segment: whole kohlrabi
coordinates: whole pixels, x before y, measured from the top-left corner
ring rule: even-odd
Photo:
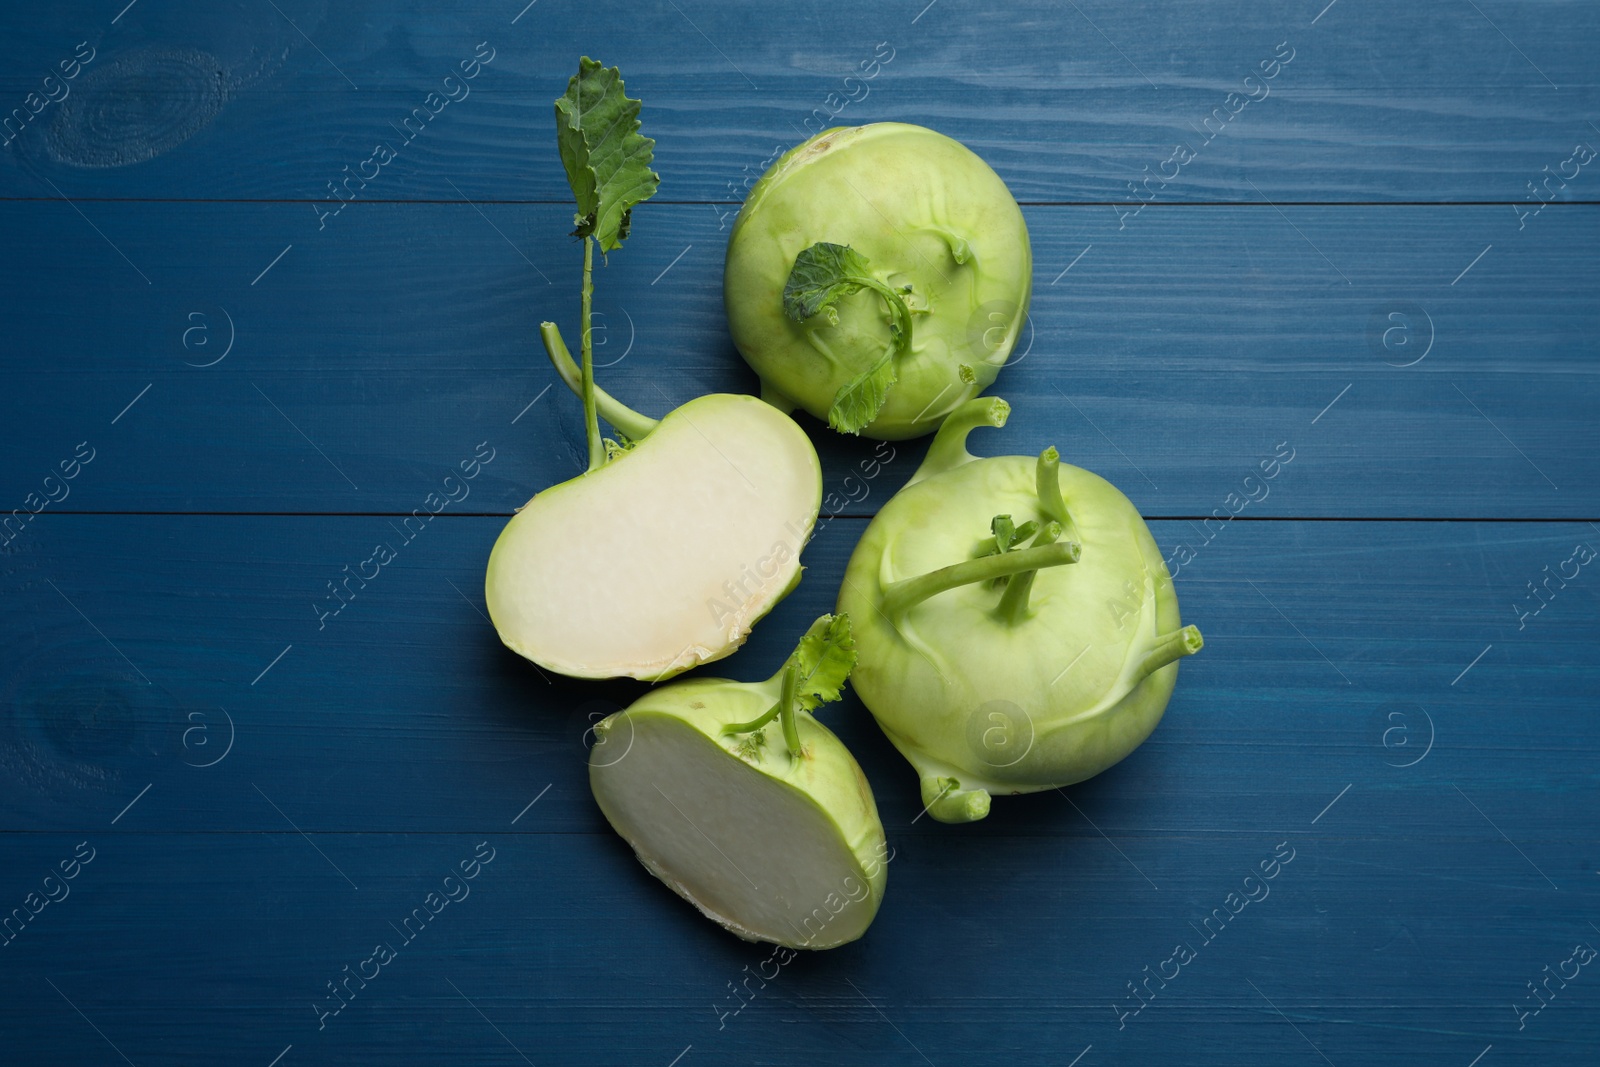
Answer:
[[[798,406],[840,430],[888,440],[919,436],[937,427],[946,414],[991,384],[1013,349],[1027,312],[1031,288],[1031,250],[1022,214],[1003,181],[979,157],[957,141],[922,127],[893,122],[826,130],[783,155],[752,188],[729,240],[723,293],[735,345],[763,381],[762,396],[785,410]]]
[[[828,615],[817,620],[778,673],[764,682],[746,683],[699,677],[659,687],[597,725],[589,777],[595,798],[611,825],[632,845],[643,866],[709,917],[742,938],[801,948],[827,949],[859,938],[873,920],[883,895],[889,853],[870,787],[847,748],[809,713],[822,703],[836,700],[855,659],[848,618]]]
[[[977,425],[1003,426],[1010,407],[998,398],[971,400],[945,421],[916,475],[879,511],[851,556],[838,606],[857,620],[858,665],[852,685],[890,739],[920,774],[922,798],[933,818],[948,822],[974,821],[988,814],[991,794],[1023,794],[1082,781],[1121,760],[1146,739],[1161,718],[1177,678],[1176,660],[1202,647],[1198,629],[1181,625],[1175,592],[1162,556],[1137,510],[1117,488],[1089,471],[1060,463],[1055,448],[1034,457],[973,458],[964,447],[967,434]]]

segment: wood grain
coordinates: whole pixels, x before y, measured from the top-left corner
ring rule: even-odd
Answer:
[[[484,40],[496,58],[366,192],[380,199],[568,200],[552,144],[550,104],[587,50],[620,67],[645,103],[646,132],[657,139],[663,199],[737,204],[766,159],[823,126],[895,119],[930,125],[974,147],[1025,201],[1130,201],[1129,187],[1187,142],[1199,155],[1161,195],[1168,202],[1252,201],[1251,181],[1272,201],[1518,201],[1579,142],[1592,142],[1600,98],[1589,48],[1596,13],[1582,0],[1423,6],[1381,13],[1361,0],[1344,0],[1316,19],[1321,4],[1184,1],[1153,7],[1098,2],[1068,5],[1036,0],[996,7],[967,0],[914,1],[846,8],[813,0],[775,10],[730,3],[539,3],[511,24],[522,4],[338,4],[305,0],[269,6],[238,0],[204,10],[141,4],[113,27],[99,4],[69,3],[31,14],[0,47],[0,88],[15,107],[74,45],[87,39],[101,53],[82,75],[75,115],[102,108],[189,110],[210,106],[191,79],[139,80],[160,49],[211,58],[228,90],[221,110],[187,139],[136,165],[88,168],[61,162],[49,136],[65,108],[47,109],[0,159],[0,194],[13,197],[249,198],[319,200],[382,139],[398,142],[395,128]],[[1262,88],[1244,84],[1283,44],[1294,59]],[[1204,122],[1236,92],[1260,97],[1227,121]],[[1593,202],[1593,174],[1561,195]]]
[[[1519,233],[1510,207],[1258,207],[1151,208],[1121,231],[1111,207],[1029,208],[1036,268],[1031,328],[993,391],[1014,404],[1011,426],[974,442],[981,451],[1034,453],[1049,444],[1120,485],[1147,515],[1210,516],[1281,441],[1295,454],[1260,514],[1338,517],[1596,517],[1599,380],[1591,354],[1600,306],[1593,256],[1600,215],[1589,205],[1549,210]],[[0,475],[6,508],[22,508],[43,477],[85,439],[100,453],[58,507],[69,510],[408,512],[483,440],[500,451],[468,503],[471,511],[508,513],[538,490],[581,470],[581,418],[537,346],[538,321],[554,317],[574,336],[579,261],[565,208],[544,206],[355,205],[320,233],[310,207],[278,205],[86,205],[103,237],[66,205],[5,204],[0,217],[19,240],[0,253],[12,282],[0,324],[27,346],[0,398],[0,441],[11,459]],[[598,276],[600,380],[623,400],[656,415],[708,390],[753,391],[757,383],[728,341],[720,289],[723,236],[710,209],[646,204],[629,243]],[[824,459],[826,484],[859,515],[876,509],[847,478],[875,449],[807,421]],[[922,447],[913,441],[869,489],[879,499],[908,478]],[[146,286],[118,249],[155,281]]]
[[[1600,550],[1595,163],[1557,181],[1579,143],[1600,147],[1596,6],[1577,0],[1493,0],[1400,7],[1363,0],[820,4],[618,1],[65,3],[0,14],[0,427],[0,583],[0,1059],[7,1063],[888,1064],[1538,1064],[1588,1061],[1600,1032],[1594,967],[1557,979],[1578,944],[1597,945],[1597,594],[1591,565],[1570,576],[1576,545]],[[913,774],[852,695],[823,714],[862,762],[895,850],[885,906],[864,941],[771,971],[768,950],[726,936],[650,877],[598,814],[586,790],[584,731],[643,688],[548,679],[500,646],[482,611],[482,564],[510,510],[581,468],[580,418],[536,348],[542,318],[574,328],[578,257],[549,112],[581,53],[621,65],[656,144],[663,189],[599,277],[601,382],[653,415],[706,391],[756,388],[728,341],[720,296],[722,250],[736,205],[769,159],[824,122],[919,121],[971,144],[1025,203],[1036,286],[1025,352],[996,384],[1014,412],[976,451],[1027,453],[1051,444],[1129,493],[1176,571],[1183,614],[1206,634],[1153,738],[1110,772],[1060,792],[999,800],[984,823],[948,828],[921,815]],[[876,450],[806,421],[822,455],[829,521],[807,551],[804,582],[716,673],[763,678],[833,595],[864,523],[916,468],[923,444]],[[461,898],[409,936],[399,926],[481,847],[495,850]],[[484,442],[494,455],[436,520],[400,527]],[[327,590],[381,541],[398,556],[338,611]],[[330,192],[381,140],[400,149],[342,212]],[[358,969],[380,941],[401,950],[341,1008],[329,984]],[[492,51],[462,93],[462,61]]]

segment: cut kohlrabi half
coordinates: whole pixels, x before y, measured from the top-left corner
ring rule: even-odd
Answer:
[[[964,445],[971,428],[1003,425],[1010,407],[996,398],[972,400],[949,416],[912,481],[885,504],[864,533],[847,567],[838,607],[856,619],[859,662],[852,685],[891,741],[916,768],[928,813],[943,822],[968,822],[988,815],[991,794],[1018,794],[1064,786],[1091,777],[1123,759],[1148,737],[1162,716],[1177,679],[1177,660],[1200,650],[1200,631],[1180,623],[1177,599],[1165,561],[1136,508],[1116,487],[1089,471],[1061,463],[1054,447],[1037,456],[972,457]]]
[[[584,400],[589,471],[538,494],[507,523],[489,557],[485,589],[489,614],[504,644],[521,655],[561,674],[586,678],[626,676],[655,682],[730,653],[743,642],[751,627],[795,586],[800,576],[799,554],[810,536],[821,502],[821,465],[807,436],[790,418],[751,395],[714,394],[691,400],[657,421],[625,406],[594,385],[590,320],[594,245],[614,251],[628,232],[631,208],[654,192],[656,177],[648,168],[653,142],[638,135],[638,101],[625,98],[618,72],[585,58],[556,109],[563,157],[578,205],[577,232],[584,246],[581,365],[575,364],[553,322],[540,330],[547,353],[564,381]],[[622,443],[600,437],[601,416],[618,431]]]
[[[860,938],[872,921],[883,897],[890,855],[870,787],[845,745],[809,713],[821,703],[836,699],[855,658],[847,618],[826,616],[816,621],[776,676],[758,684],[697,677],[661,687],[598,724],[590,759],[590,786],[603,813],[649,871],[710,918],[744,939],[822,950]]]

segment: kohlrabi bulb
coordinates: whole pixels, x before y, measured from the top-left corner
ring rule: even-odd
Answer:
[[[998,398],[972,400],[947,418],[918,473],[877,513],[851,557],[838,605],[855,620],[858,657],[852,685],[890,739],[920,774],[923,801],[932,817],[947,822],[972,821],[988,814],[991,794],[1018,794],[1068,785],[1099,773],[1127,756],[1148,737],[1163,714],[1177,677],[1176,660],[1202,647],[1198,629],[1181,625],[1174,587],[1162,556],[1138,511],[1119,490],[1093,473],[1060,462],[1053,447],[1038,457],[975,458],[966,451],[965,437],[976,425],[1002,426],[1010,408]]]
[[[985,162],[956,140],[922,127],[897,122],[827,130],[789,151],[753,186],[729,240],[724,281],[725,302],[733,341],[763,382],[763,397],[787,411],[797,405],[841,431],[889,440],[920,436],[937,427],[946,415],[990,385],[1009,356],[1025,321],[1031,290],[1031,252],[1024,218],[1005,184]]]

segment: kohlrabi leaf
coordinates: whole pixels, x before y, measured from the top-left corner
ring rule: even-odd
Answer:
[[[576,236],[595,236],[603,253],[616,249],[627,236],[632,207],[650,198],[656,192],[660,178],[650,168],[655,140],[639,135],[640,100],[626,98],[620,71],[583,56],[578,73],[569,82],[566,94],[555,102],[559,150],[577,205]]]
[[[822,704],[841,699],[843,686],[856,662],[856,651],[848,616],[839,614],[820,617],[811,627],[799,643],[793,657],[799,671],[795,692],[796,704],[804,710],[812,711]]]
[[[857,434],[875,418],[886,402],[889,388],[898,378],[893,356],[898,349],[897,344],[869,368],[839,390],[828,412],[828,425],[841,432]]]
[[[828,424],[840,432],[857,433],[876,418],[898,376],[894,359],[910,349],[912,333],[910,313],[901,294],[873,276],[868,259],[847,246],[818,241],[798,254],[783,292],[784,313],[791,319],[802,322],[827,311],[830,323],[837,324],[836,306],[840,300],[865,288],[876,292],[883,300],[890,314],[890,347],[864,371],[839,389],[828,412]]]
[[[840,299],[853,294],[872,283],[869,260],[848,246],[824,242],[819,242],[803,250],[797,257],[784,289],[783,298],[785,313],[794,321],[804,321],[825,310],[832,310]]]

